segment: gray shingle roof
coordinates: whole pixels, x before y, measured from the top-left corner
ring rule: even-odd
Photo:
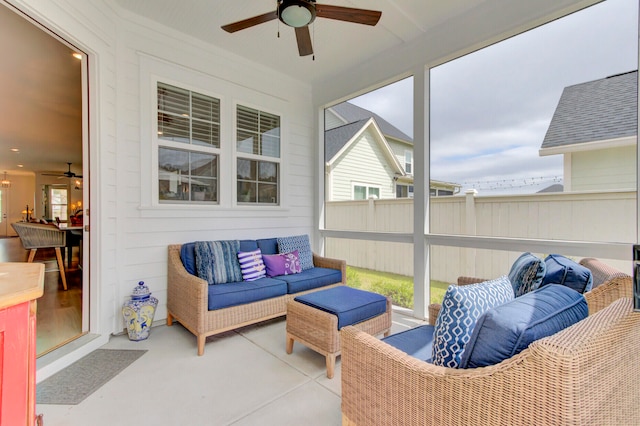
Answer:
[[[637,83],[638,75],[637,70],[611,76],[601,79],[566,87],[561,96],[541,147],[546,148],[565,146],[574,144],[633,136],[637,135]]]
[[[325,131],[325,161],[327,162],[331,160],[346,144],[365,124],[370,119],[367,118],[329,130]]]
[[[412,143],[413,143],[413,139],[388,122],[383,118],[372,112],[348,102],[343,102],[331,107],[335,112],[349,123],[351,123],[367,119],[373,117],[381,131],[384,135]]]

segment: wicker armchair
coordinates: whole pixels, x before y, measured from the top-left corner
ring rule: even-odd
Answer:
[[[602,309],[618,298],[625,297],[633,298],[632,286],[626,286],[623,280],[632,280],[631,276],[616,269],[595,258],[583,258],[579,263],[591,270],[593,278],[593,290],[585,294],[589,307],[589,313],[592,314]],[[434,325],[440,310],[441,304],[430,304],[428,308],[428,318],[429,324]],[[457,285],[467,285],[486,281],[486,279],[473,277],[460,276],[457,281]],[[595,292],[595,298],[594,296],[589,294]],[[615,280],[618,278],[622,280]]]
[[[67,285],[63,259],[62,260],[61,247],[66,247],[66,232],[60,230],[55,227],[50,225],[23,222],[11,223],[11,225],[14,229],[20,238],[24,248],[31,251],[28,258],[29,263],[33,262],[38,248],[54,248],[63,285],[64,290],[67,290]]]
[[[536,341],[518,355],[492,366],[470,369],[453,369],[433,365],[415,358],[353,327],[344,327],[341,331],[342,353],[342,425],[637,425],[640,418],[640,340],[640,312],[633,312],[633,301],[628,298],[619,299],[607,306],[609,300],[631,291],[632,280],[628,277],[615,277],[587,294],[590,310],[598,311],[576,324],[551,336]]]

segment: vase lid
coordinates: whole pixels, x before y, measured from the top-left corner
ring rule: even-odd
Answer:
[[[133,289],[132,295],[132,299],[135,300],[141,300],[149,298],[151,294],[149,290],[148,286],[145,285],[143,281],[140,281],[137,286]]]

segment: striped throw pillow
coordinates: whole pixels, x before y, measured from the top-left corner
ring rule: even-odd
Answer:
[[[242,275],[244,281],[253,281],[263,277],[266,275],[266,270],[260,249],[247,252],[238,252],[238,260],[240,264]]]

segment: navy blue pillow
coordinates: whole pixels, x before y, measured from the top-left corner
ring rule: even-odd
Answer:
[[[514,296],[518,297],[540,287],[546,272],[546,264],[543,260],[528,252],[521,254],[512,266],[508,276],[514,290]]]
[[[474,368],[496,364],[517,354],[528,347],[534,341],[554,334],[563,329],[572,325],[588,316],[588,306],[583,295],[565,286],[553,284],[549,284],[506,303],[491,309],[484,313],[478,320],[469,341],[465,347],[460,363],[460,368]]]
[[[191,243],[186,243],[181,246],[181,260],[186,270],[191,274],[197,276],[196,266],[195,251],[195,242],[189,242]]]
[[[591,271],[587,268],[581,265],[576,262],[561,255],[551,254],[545,259],[546,267],[546,272],[540,287],[552,283],[567,286],[580,293],[588,292],[592,289],[593,279]]]

